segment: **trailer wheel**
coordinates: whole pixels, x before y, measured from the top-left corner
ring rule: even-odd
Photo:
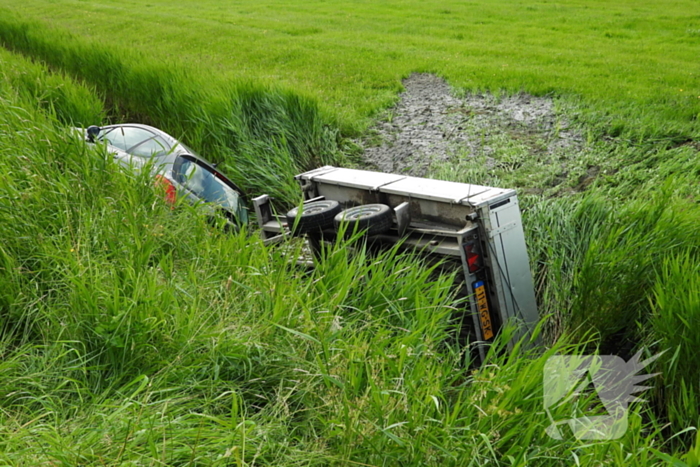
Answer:
[[[392,211],[389,206],[382,204],[370,204],[353,207],[345,210],[336,215],[334,221],[337,230],[344,222],[348,225],[347,232],[351,233],[356,230],[366,230],[368,235],[374,235],[383,233],[389,230],[392,224]]]
[[[302,206],[301,214],[298,207],[291,210],[285,215],[290,229],[294,234],[299,235],[306,233],[319,231],[333,226],[333,221],[335,217],[341,210],[339,203],[333,200],[325,200],[309,203]]]

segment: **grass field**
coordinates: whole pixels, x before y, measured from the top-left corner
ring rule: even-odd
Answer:
[[[700,69],[697,64],[700,22],[692,1],[665,2],[365,2],[165,3],[8,0],[0,10],[0,156],[0,465],[519,465],[698,465],[700,442],[695,432],[700,420],[700,368],[694,361],[699,321],[700,198]],[[501,157],[515,163],[491,170],[459,160],[433,168],[432,176],[523,189],[522,205],[546,348],[530,352],[494,353],[481,369],[469,369],[468,354],[455,343],[451,276],[438,276],[419,258],[393,250],[372,258],[337,244],[312,272],[294,267],[283,250],[266,247],[249,232],[222,234],[186,205],[171,212],[145,177],[123,173],[100,152],[88,150],[66,127],[132,119],[160,126],[218,162],[249,194],[271,193],[281,207],[299,201],[293,174],[323,164],[358,164],[357,150],[351,140],[396,99],[403,78],[418,70],[443,75],[458,92],[551,94],[561,112],[586,138],[585,152],[556,161],[533,157],[526,146],[497,148]],[[546,437],[541,384],[545,360],[554,353],[629,353],[641,348],[666,352],[656,363],[647,403],[632,404],[629,431],[619,440],[595,443]],[[571,189],[591,165],[601,169],[596,179],[581,189]],[[563,169],[569,178],[559,188],[548,186],[549,174],[556,177]]]
[[[653,122],[663,128],[697,132],[700,109],[700,69],[695,62],[700,38],[700,15],[691,15],[693,2],[620,1],[522,2],[503,0],[492,2],[440,2],[436,1],[344,2],[335,1],[242,3],[230,4],[212,1],[198,3],[195,12],[188,2],[63,1],[59,3],[31,0],[19,3],[6,2],[4,11],[21,14],[107,46],[113,44],[137,50],[158,63],[177,63],[218,81],[255,79],[318,97],[348,128],[362,128],[370,115],[394,101],[402,78],[415,71],[435,71],[459,88],[512,92],[553,93],[582,99],[597,111],[608,112],[628,123],[630,118]]]

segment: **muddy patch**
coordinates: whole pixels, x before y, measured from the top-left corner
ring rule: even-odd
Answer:
[[[583,137],[570,129],[567,120],[557,113],[552,99],[522,94],[499,98],[489,94],[469,94],[458,97],[444,80],[434,75],[417,73],[404,80],[405,91],[401,93],[399,102],[383,114],[360,143],[364,148],[364,156],[367,163],[381,171],[424,176],[437,164],[448,162],[462,162],[471,158],[490,168],[517,169],[524,157],[513,157],[514,150],[540,157],[551,157],[563,152],[570,153],[579,151],[583,145]]]

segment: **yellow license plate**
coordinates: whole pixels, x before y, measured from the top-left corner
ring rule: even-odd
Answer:
[[[473,288],[475,293],[477,308],[481,324],[482,332],[482,340],[490,340],[494,335],[491,320],[487,299],[486,290],[483,281],[478,281],[473,284]]]

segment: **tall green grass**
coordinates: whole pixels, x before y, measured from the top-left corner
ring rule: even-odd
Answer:
[[[698,373],[692,362],[697,316],[697,165],[693,103],[676,116],[667,102],[637,113],[629,102],[614,104],[636,118],[620,123],[594,105],[579,117],[590,128],[589,137],[614,136],[581,160],[570,158],[577,175],[589,162],[611,169],[589,188],[594,193],[558,199],[523,197],[524,219],[547,346],[534,351],[494,352],[480,369],[471,369],[468,350],[455,343],[458,323],[450,276],[436,276],[434,267],[397,249],[374,255],[347,240],[328,250],[313,272],[296,266],[301,247],[295,242],[269,249],[248,232],[228,236],[208,224],[189,205],[170,210],[147,175],[125,174],[103,152],[86,148],[65,126],[98,123],[105,111],[114,120],[133,119],[161,127],[225,166],[228,174],[251,194],[267,192],[288,203],[299,197],[292,174],[325,163],[341,163],[338,122],[308,96],[244,80],[217,79],[176,62],[153,64],[146,52],[103,46],[9,16],[0,19],[0,41],[43,65],[1,52],[0,100],[0,320],[0,461],[12,465],[196,464],[209,465],[658,465],[669,460],[659,451],[680,455],[689,448],[697,422]],[[555,353],[616,352],[627,356],[642,346],[667,353],[655,363],[650,405],[633,405],[630,430],[621,440],[596,444],[546,438],[542,399],[542,372],[547,358]],[[522,186],[516,173],[491,173],[462,166],[441,175],[465,181]],[[532,174],[551,165],[551,161],[533,161]],[[660,107],[672,117],[664,123],[654,114]],[[495,345],[504,346],[507,332]]]
[[[32,62],[27,58],[10,52],[4,49],[0,49],[0,86],[11,92],[19,94],[23,101],[40,107],[55,114],[58,119],[66,125],[87,126],[93,123],[103,121],[105,114],[102,101],[95,95],[94,89],[79,84],[68,77],[59,73],[49,73],[46,66]]]
[[[590,195],[577,200],[540,201],[528,210],[525,217],[532,260],[536,262],[536,285],[541,304],[540,312],[550,316],[547,325],[548,337],[554,341],[563,334],[580,342],[591,338],[589,351],[621,355],[627,359],[636,351],[646,348],[648,352],[666,352],[654,365],[653,371],[661,374],[650,383],[652,405],[660,419],[672,424],[664,436],[683,433],[676,441],[689,445],[700,420],[697,409],[698,379],[697,366],[692,357],[694,350],[700,342],[695,332],[698,308],[695,302],[698,273],[696,266],[700,252],[699,210],[697,204],[689,202],[682,190],[678,194],[669,182],[661,192],[653,194],[646,192],[646,198],[615,204],[600,196]]]
[[[296,201],[298,189],[293,179],[294,174],[325,164],[338,163],[343,160],[338,147],[338,135],[334,122],[321,112],[315,100],[290,91],[263,84],[255,84],[248,80],[227,81],[196,74],[190,69],[174,62],[154,63],[139,52],[122,48],[96,45],[57,31],[49,32],[35,23],[17,22],[8,17],[1,20],[0,41],[6,47],[34,58],[89,84],[106,103],[106,111],[115,122],[131,121],[154,125],[183,140],[211,160],[225,163],[224,167],[233,180],[251,196],[267,192],[284,204]],[[101,124],[98,120],[88,123]]]
[[[435,167],[432,174],[440,178],[494,186],[520,186],[526,191],[562,196],[554,198],[526,194],[521,196],[528,249],[532,263],[540,315],[547,318],[544,324],[546,340],[553,343],[563,336],[590,343],[587,351],[621,355],[626,358],[644,347],[653,352],[667,352],[655,364],[654,371],[662,374],[652,385],[651,401],[657,415],[672,427],[663,432],[666,437],[685,432],[674,440],[689,447],[694,436],[692,432],[698,425],[697,396],[700,385],[690,353],[700,342],[692,333],[697,306],[693,304],[697,271],[692,265],[700,253],[698,170],[697,151],[691,143],[675,147],[669,141],[656,145],[649,142],[596,141],[588,143],[583,153],[572,152],[556,162],[531,154],[527,149],[495,146],[496,168],[489,168],[480,157],[465,157]],[[565,193],[576,185],[580,166],[600,168],[600,174],[583,193]],[[562,170],[573,175],[572,180],[552,187],[549,181]],[[517,169],[499,168],[500,159],[519,161]]]
[[[665,352],[658,366],[662,383],[655,393],[657,406],[667,407],[667,416],[671,424],[671,432],[677,432],[690,426],[698,427],[700,423],[700,395],[698,385],[700,378],[700,370],[695,359],[695,349],[698,342],[697,332],[700,316],[700,305],[698,301],[698,284],[700,280],[700,272],[698,268],[698,253],[696,249],[690,248],[675,256],[664,258],[658,268],[658,279],[653,288],[652,312],[646,330],[647,340],[660,350]]]
[[[550,422],[542,412],[542,371],[547,358],[555,353],[580,352],[584,349],[561,341],[546,350],[527,351],[519,344],[512,354],[495,351],[480,369],[470,369],[467,349],[451,343],[457,322],[450,275],[435,275],[434,267],[398,249],[372,254],[348,239],[327,250],[317,268],[310,271],[295,264],[302,246],[294,242],[272,249],[244,231],[231,235],[212,226],[186,204],[171,210],[148,176],[125,172],[99,149],[91,149],[57,122],[55,114],[3,86],[0,93],[0,224],[0,352],[0,459],[4,464],[47,465],[475,465],[660,465],[655,449],[666,450],[657,420],[640,405],[633,406],[630,431],[620,440],[597,444],[547,438],[543,430]],[[495,345],[504,347],[507,333]]]
[[[7,0],[1,15],[40,20],[45,27],[70,31],[93,42],[142,51],[149,62],[176,59],[207,76],[264,79],[316,96],[326,107],[342,117],[344,131],[364,129],[372,115],[396,101],[402,79],[414,72],[436,72],[458,88],[479,91],[515,93],[523,91],[540,95],[553,94],[581,104],[589,124],[595,124],[600,134],[628,138],[697,138],[700,88],[695,67],[700,25],[693,0],[680,0],[672,3],[647,0],[611,2],[599,0],[530,3],[498,0],[464,2],[455,0],[401,0],[344,2],[339,0],[311,0],[302,5],[298,1],[274,0],[263,2],[245,0],[232,4],[218,0],[206,0],[198,2],[153,0],[142,4],[106,0],[98,4],[76,0]]]
[[[31,0],[20,10],[6,8],[0,28],[1,42],[91,83],[107,96],[108,110],[116,120],[132,119],[161,126],[217,161],[227,161],[227,168],[250,195],[269,191],[284,201],[295,196],[291,173],[321,164],[344,161],[338,150],[339,137],[357,133],[367,126],[369,117],[395,101],[401,79],[416,71],[435,72],[447,78],[460,92],[488,90],[497,94],[523,92],[555,96],[564,114],[582,130],[587,147],[564,154],[533,154],[527,147],[503,153],[504,167],[495,166],[503,184],[556,195],[592,188],[616,188],[614,196],[629,195],[641,184],[657,184],[669,176],[688,177],[687,190],[696,185],[700,91],[691,64],[695,53],[697,18],[685,14],[691,6],[683,1],[672,6],[653,3],[605,5],[593,0],[580,5],[518,5],[505,1],[466,5],[434,2],[343,5],[333,1],[302,6],[279,0],[272,5],[248,3],[230,7],[215,1],[201,3],[195,13],[188,2],[124,6],[118,2],[95,5],[65,0],[62,12],[51,1]],[[435,172],[442,177],[470,177],[486,158],[466,158]],[[50,26],[40,18],[54,17]]]

